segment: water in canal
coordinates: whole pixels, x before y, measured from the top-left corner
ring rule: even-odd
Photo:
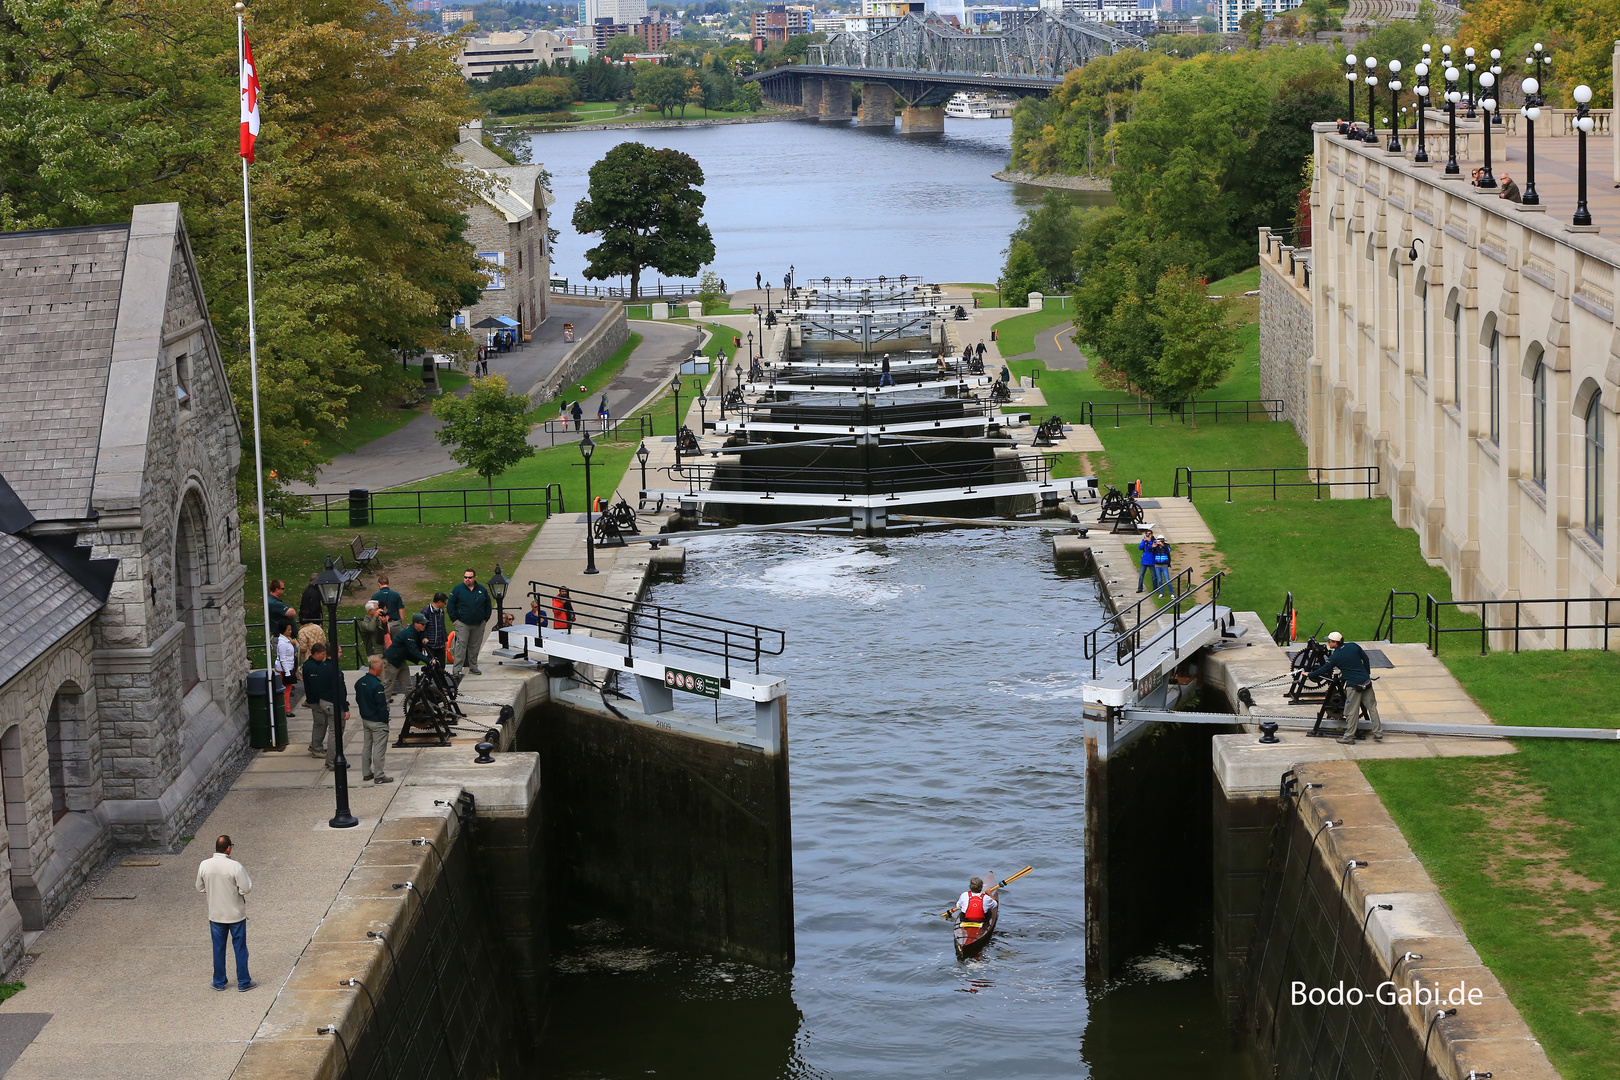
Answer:
[[[787,630],[788,650],[767,669],[788,677],[797,964],[792,974],[772,974],[734,963],[689,959],[650,949],[605,922],[576,927],[561,949],[543,1058],[548,1077],[903,1078],[994,1073],[1008,1077],[1140,1078],[1182,1070],[1217,1080],[1245,1077],[1222,1027],[1209,977],[1207,935],[1179,928],[1110,987],[1088,989],[1084,979],[1083,752],[1080,720],[1081,634],[1103,617],[1094,582],[1054,563],[1044,531],[988,528],[895,533],[883,538],[774,534],[693,540],[682,578],[653,587],[648,600]],[[974,873],[1010,874],[1031,863],[1037,871],[1010,887],[997,936],[978,961],[957,962],[944,912]],[[1210,888],[1164,875],[1166,889]]]
[[[583,279],[584,252],[595,240],[572,231],[573,206],[587,193],[588,169],[615,145],[628,140],[680,150],[695,157],[705,173],[705,218],[714,236],[716,256],[712,269],[732,288],[752,287],[756,272],[778,285],[792,264],[801,278],[913,274],[937,282],[993,280],[1001,266],[1008,236],[1028,207],[1038,202],[1047,190],[1004,183],[990,176],[1008,165],[1012,121],[948,119],[945,134],[918,135],[807,121],[669,129],[570,132],[532,136],[533,159],[553,175],[552,225],[560,231],[551,272],[575,285],[618,284]],[[1064,192],[1073,202],[1112,203],[1109,193]],[[645,282],[655,284],[659,275],[649,269]]]

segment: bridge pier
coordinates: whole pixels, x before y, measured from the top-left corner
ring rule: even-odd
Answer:
[[[823,80],[820,115],[822,119],[845,121],[849,120],[853,112],[852,97],[853,83],[847,79],[829,79]]]
[[[901,112],[901,134],[926,133],[942,133],[944,129],[944,110],[942,106],[922,107],[908,106]]]
[[[894,128],[896,94],[892,87],[882,83],[868,82],[863,84],[862,99],[855,126],[866,127]]]
[[[803,77],[800,82],[801,90],[801,102],[805,118],[814,118],[820,115],[823,97],[825,80],[819,77]]]

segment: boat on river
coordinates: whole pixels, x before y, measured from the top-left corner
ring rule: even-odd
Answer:
[[[1010,117],[1016,102],[1011,98],[972,92],[958,92],[946,103],[945,112],[947,116],[962,119],[994,119]]]
[[[958,960],[970,959],[978,955],[989,942],[997,924],[1000,909],[999,905],[990,911],[987,917],[981,921],[969,921],[961,918],[955,923],[954,934],[956,955]]]

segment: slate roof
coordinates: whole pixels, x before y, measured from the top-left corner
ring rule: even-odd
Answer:
[[[111,225],[0,234],[0,471],[35,518],[44,521],[77,519],[89,517],[114,331],[116,325],[129,225]],[[0,636],[0,682],[5,678],[5,637]],[[0,597],[9,585],[0,581]]]
[[[464,139],[453,148],[456,155],[462,159],[463,167],[475,169],[495,178],[499,182],[482,195],[482,200],[500,213],[510,223],[521,221],[529,216],[535,209],[532,200],[536,183],[544,168],[540,164],[509,165],[480,142],[469,139]],[[554,197],[546,193],[547,206],[554,202]]]
[[[24,538],[0,533],[0,565],[7,570],[0,578],[0,610],[7,614],[0,622],[0,686],[4,684],[101,609],[102,603],[45,553]]]

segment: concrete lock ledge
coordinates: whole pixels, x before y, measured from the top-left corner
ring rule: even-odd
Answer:
[[[1492,972],[1486,968],[1379,798],[1353,761],[1334,761],[1298,765],[1300,791],[1295,810],[1304,826],[1315,835],[1324,864],[1335,869],[1335,878],[1350,859],[1366,860],[1369,865],[1350,874],[1344,893],[1346,904],[1362,919],[1378,903],[1394,904],[1393,911],[1372,911],[1367,930],[1369,948],[1380,960],[1379,980],[1388,979],[1397,958],[1410,950],[1424,959],[1402,964],[1394,980],[1398,988],[1446,995],[1462,983],[1480,990],[1478,1003],[1457,1003],[1457,1014],[1435,1023],[1427,1057],[1437,1077],[1466,1077],[1472,1069],[1504,1077],[1556,1080],[1558,1074]],[[1439,1004],[1397,1006],[1421,1041],[1437,1008],[1453,1007],[1448,999]],[[1344,826],[1322,830],[1326,820],[1344,819]]]

